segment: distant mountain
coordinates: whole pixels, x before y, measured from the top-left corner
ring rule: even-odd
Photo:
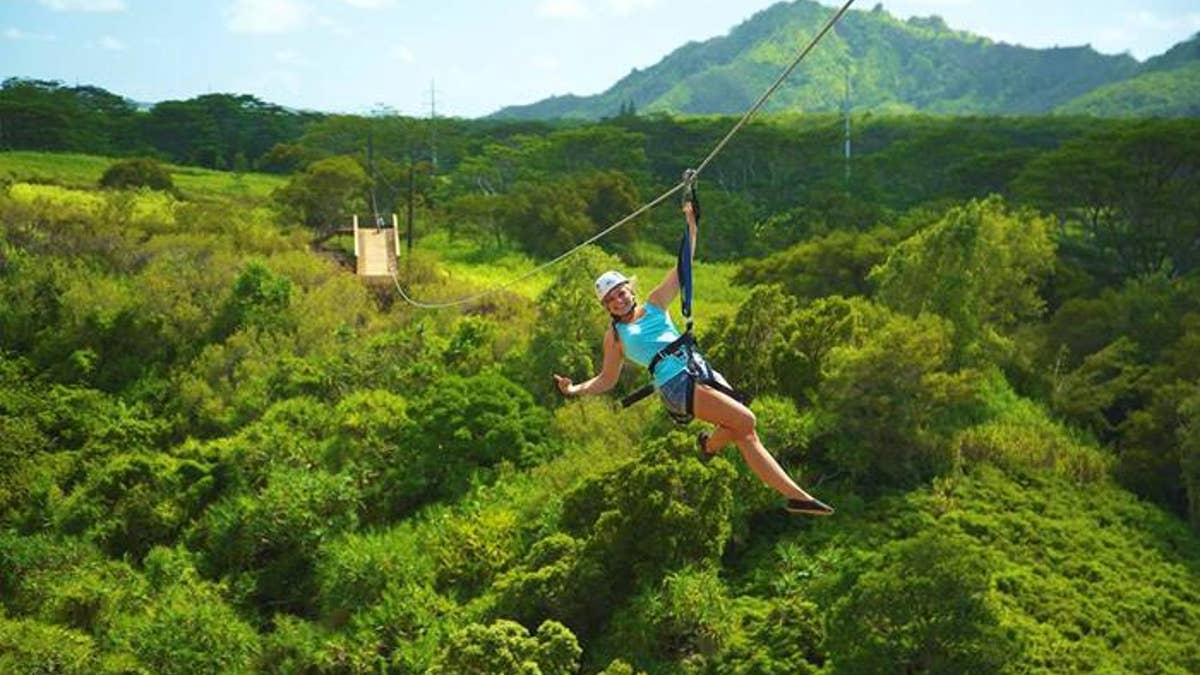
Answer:
[[[1082,97],[1102,86],[1143,77],[1154,71],[1174,71],[1194,58],[1195,46],[1181,45],[1143,65],[1129,55],[1102,55],[1089,46],[1039,49],[1011,45],[949,28],[940,17],[897,19],[878,5],[868,11],[851,10],[763,107],[767,111],[819,112],[837,110],[842,106],[849,74],[854,110],[907,111],[954,114],[1036,114],[1053,112],[1068,105],[1103,108]],[[634,70],[606,91],[593,96],[558,96],[528,105],[507,107],[491,115],[497,118],[598,118],[615,115],[632,105],[637,111],[700,114],[739,114],[751,105],[831,15],[831,8],[809,0],[798,0],[767,7],[721,37],[685,44],[648,69]],[[1139,87],[1162,87],[1164,80],[1144,80]]]
[[[1200,33],[1186,41],[1179,43],[1166,52],[1146,61],[1136,74],[1124,80],[1099,87],[1059,107],[1056,112],[1114,117],[1200,117]]]
[[[1200,117],[1200,60],[1171,70],[1145,72],[1127,80],[1100,87],[1057,108],[1055,112],[1111,117]]]
[[[1200,61],[1200,33],[1197,33],[1190,39],[1176,45],[1162,54],[1147,60],[1142,68],[1142,72],[1148,72],[1167,71],[1190,65]]]

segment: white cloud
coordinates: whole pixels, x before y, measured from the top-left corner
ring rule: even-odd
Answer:
[[[405,63],[414,63],[416,59],[411,50],[404,46],[400,45],[395,45],[390,48],[390,56],[395,60]]]
[[[119,39],[105,34],[99,41],[99,46],[104,49],[115,51],[120,51],[125,49],[125,44]]]
[[[590,16],[590,9],[583,0],[541,0],[536,10],[538,16],[553,18],[578,18]]]
[[[552,56],[542,55],[535,57],[531,63],[532,69],[548,72],[559,71],[561,63],[558,59]]]
[[[653,9],[657,4],[657,0],[609,0],[609,4],[613,12],[620,16],[629,16],[639,11]]]
[[[277,63],[290,66],[305,66],[310,64],[310,61],[302,54],[294,50],[279,50],[274,53],[274,58]]]
[[[1176,26],[1175,22],[1168,19],[1165,19],[1148,10],[1140,10],[1133,14],[1133,19],[1136,24],[1142,27],[1157,31],[1170,30]]]
[[[319,16],[316,23],[323,28],[327,29],[338,37],[347,38],[354,36],[355,31],[347,27],[340,24],[327,16]]]
[[[1200,13],[1194,13],[1187,15],[1187,22],[1191,29],[1200,30]]]
[[[228,28],[233,32],[255,34],[291,32],[304,26],[310,17],[311,9],[305,4],[296,0],[235,0],[229,12]]]
[[[5,39],[12,40],[51,41],[55,41],[56,37],[49,34],[29,33],[13,27],[9,27],[4,30],[2,34]]]
[[[395,0],[341,0],[345,3],[355,7],[366,9],[385,9],[395,6]]]
[[[1102,53],[1120,53],[1126,51],[1133,41],[1133,37],[1126,29],[1111,26],[1101,28],[1094,33],[1090,43],[1093,48]]]
[[[40,4],[54,11],[113,12],[125,11],[126,7],[124,0],[38,0]]]

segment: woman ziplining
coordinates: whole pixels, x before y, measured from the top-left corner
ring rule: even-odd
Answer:
[[[683,424],[696,417],[717,427],[712,433],[700,432],[696,439],[702,461],[708,461],[730,442],[736,444],[748,466],[762,481],[787,499],[786,509],[795,514],[830,515],[835,511],[798,486],[764,447],[755,430],[756,417],[721,374],[711,368],[693,346],[691,312],[691,274],[699,217],[699,204],[692,189],[695,173],[685,174],[685,200],[682,208],[687,222],[676,264],[647,296],[645,306],[639,306],[631,281],[618,271],[605,272],[594,282],[597,298],[612,318],[612,328],[604,333],[602,366],[599,374],[578,385],[560,374],[552,375],[563,396],[595,395],[607,392],[616,385],[626,357],[651,371],[652,385],[624,399],[627,406],[655,390],[673,418]],[[688,329],[682,334],[674,327],[666,308],[682,290],[681,305]]]
[[[683,206],[687,222],[679,263],[648,296],[645,307],[638,307],[631,281],[616,271],[607,272],[595,281],[598,299],[614,318],[612,331],[605,330],[604,359],[600,374],[577,386],[567,378],[553,374],[563,395],[598,394],[613,388],[626,356],[652,370],[655,383],[625,400],[626,405],[657,389],[675,419],[683,422],[695,416],[716,426],[715,432],[697,437],[702,459],[707,460],[730,442],[736,443],[750,468],[768,485],[787,498],[787,509],[795,513],[830,515],[834,511],[795,484],[763,446],[755,430],[756,418],[719,373],[714,372],[693,348],[690,313],[692,248],[697,228],[698,211],[692,188],[695,180],[854,3],[846,0],[815,36],[697,167],[678,185],[563,254],[518,277],[475,294],[444,302],[424,302],[411,298],[392,274],[398,294],[410,305],[423,308],[442,308],[462,305],[500,291],[555,265],[683,190],[686,195]],[[683,288],[683,311],[688,323],[686,332],[680,335],[664,309]]]

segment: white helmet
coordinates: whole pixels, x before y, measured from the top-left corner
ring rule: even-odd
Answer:
[[[598,277],[595,282],[595,289],[598,300],[602,303],[609,292],[620,285],[629,283],[629,279],[619,272],[610,270],[605,272]]]

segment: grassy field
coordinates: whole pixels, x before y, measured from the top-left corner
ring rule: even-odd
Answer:
[[[465,239],[449,240],[444,233],[439,232],[422,237],[416,244],[417,255],[426,260],[434,261],[454,283],[454,287],[470,287],[475,293],[500,285],[511,284],[507,289],[531,300],[536,299],[553,280],[559,265],[570,264],[570,258],[526,278],[522,278],[545,262],[511,249],[484,248],[480,244]],[[715,263],[698,260],[695,266],[694,314],[697,321],[733,314],[750,293],[748,287],[734,285],[731,280],[738,268],[738,264],[725,262]],[[662,264],[624,267],[623,272],[634,278],[643,295],[656,285],[674,262],[673,254],[662,252]],[[453,297],[419,298],[434,301],[451,301]],[[592,279],[580,277],[579,283],[590,285]],[[674,306],[673,313],[678,320],[678,307]]]
[[[78,154],[15,151],[17,152],[0,152],[0,179],[5,178],[13,182],[52,184],[72,188],[94,188],[105,171],[116,159]],[[238,200],[265,201],[275,189],[287,182],[284,177],[264,174],[223,172],[166,164],[175,184],[186,197],[213,198]]]

